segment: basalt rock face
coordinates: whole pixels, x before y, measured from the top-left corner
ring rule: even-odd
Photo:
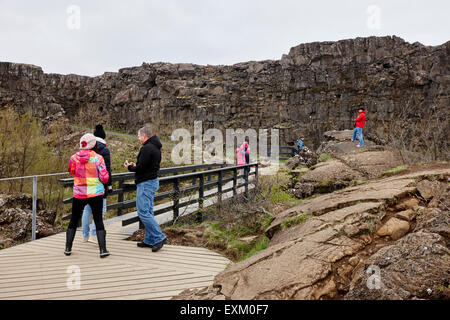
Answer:
[[[190,64],[144,63],[139,67],[124,68],[115,73],[108,73],[95,77],[73,75],[45,74],[40,67],[28,65],[0,62],[0,107],[13,106],[18,110],[28,110],[42,118],[63,116],[74,117],[80,108],[94,108],[110,116],[113,126],[133,133],[136,128],[148,122],[154,123],[161,136],[170,135],[175,128],[193,128],[193,119],[203,121],[203,128],[280,128],[281,144],[291,143],[301,134],[305,136],[312,147],[316,147],[323,132],[330,130],[352,129],[357,108],[363,103],[368,112],[365,132],[376,134],[382,139],[384,132],[376,132],[382,122],[396,121],[396,115],[407,107],[407,116],[419,119],[433,107],[445,114],[450,104],[450,42],[434,47],[424,46],[418,43],[411,44],[394,36],[361,38],[330,42],[319,42],[304,44],[294,47],[279,60],[254,61],[225,66],[203,66]]]

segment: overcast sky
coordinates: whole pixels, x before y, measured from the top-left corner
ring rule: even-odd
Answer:
[[[255,60],[278,59],[292,47],[304,43],[319,41],[334,41],[356,37],[396,35],[412,43],[417,41],[427,45],[440,45],[450,40],[450,1],[446,0],[319,0],[149,0],[145,1],[131,0],[124,1],[108,0],[70,0],[46,1],[0,0],[0,61],[27,63],[41,66],[46,73],[76,74],[93,76],[131,66],[138,66],[145,62],[193,63],[203,65],[229,65],[240,62]]]

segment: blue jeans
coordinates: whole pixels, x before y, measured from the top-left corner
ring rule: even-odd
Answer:
[[[90,229],[90,225],[92,210],[90,206],[91,205],[86,205],[84,208],[82,216],[82,229],[83,237],[86,237],[85,238],[89,236]],[[106,198],[103,198],[103,205],[102,216],[103,218],[106,212]],[[92,236],[96,236],[96,228],[95,223],[93,223],[92,228]]]
[[[145,237],[143,242],[149,245],[154,245],[159,242],[167,238],[162,232],[160,227],[158,223],[155,219],[153,209],[154,201],[154,197],[156,193],[159,188],[159,179],[157,178],[152,180],[148,180],[137,184],[137,189],[136,206],[138,215],[145,228]]]
[[[359,145],[362,146],[364,145],[363,135],[362,132],[362,128],[356,127],[355,127],[353,131],[353,134],[352,141],[355,141],[356,139],[356,135],[358,135],[358,137]]]

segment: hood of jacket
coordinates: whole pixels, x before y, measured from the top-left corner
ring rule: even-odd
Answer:
[[[104,139],[97,137],[96,136],[97,143],[97,147],[99,152],[100,152],[106,147],[106,143]]]
[[[92,150],[80,150],[80,151],[76,153],[76,157],[79,162],[80,160],[80,163],[84,163],[83,164],[88,162],[90,158]]]
[[[162,145],[157,136],[155,135],[154,135],[145,142],[144,145],[150,143],[157,147],[159,149],[161,149]]]

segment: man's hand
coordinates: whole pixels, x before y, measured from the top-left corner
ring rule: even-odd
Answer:
[[[128,168],[128,166],[133,165],[131,166],[135,166],[137,165],[133,162],[128,162],[128,160],[125,160],[124,164],[125,168]]]

